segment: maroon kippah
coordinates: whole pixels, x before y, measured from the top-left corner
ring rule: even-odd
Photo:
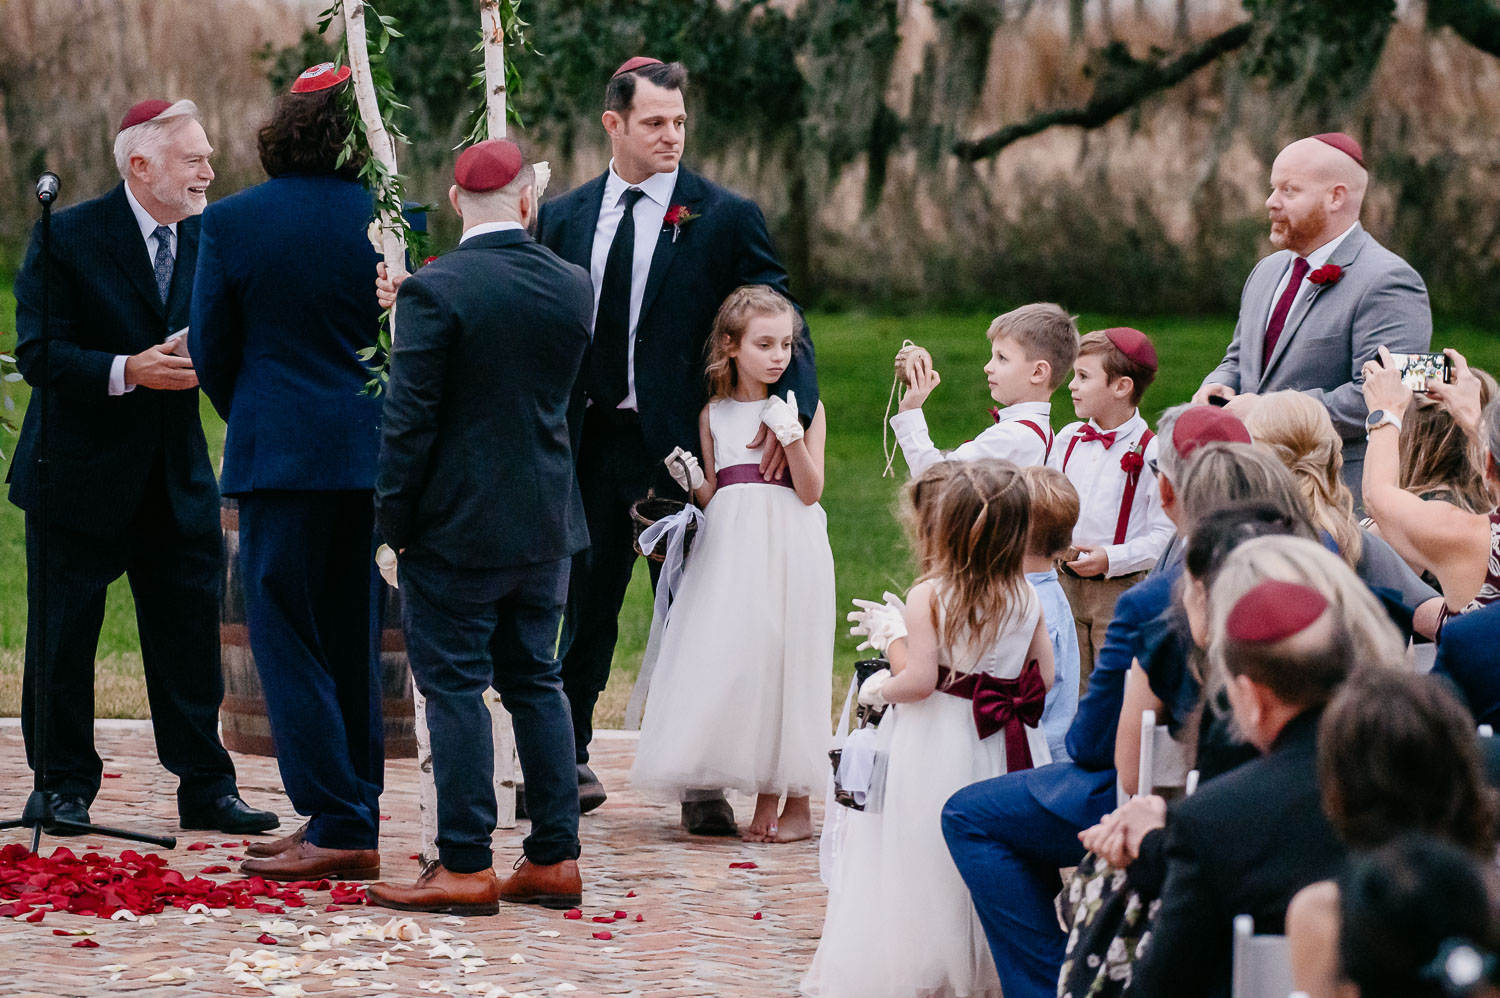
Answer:
[[[147,99],[139,102],[132,106],[126,113],[120,124],[118,131],[122,132],[128,128],[150,121],[172,106],[172,102],[160,99]]]
[[[1267,644],[1280,641],[1303,631],[1321,616],[1330,604],[1321,592],[1309,586],[1276,580],[1265,580],[1254,586],[1237,601],[1226,619],[1226,636],[1236,642],[1252,644]]]
[[[662,61],[653,57],[637,56],[627,60],[612,74],[612,78],[641,68],[650,65],[661,65]]]
[[[1361,145],[1358,141],[1344,133],[1336,132],[1319,134],[1311,137],[1344,153],[1354,160],[1361,168],[1366,168]]]
[[[463,151],[457,159],[454,170],[454,178],[459,187],[468,192],[479,193],[497,190],[509,184],[520,172],[525,162],[518,147],[510,141],[501,139],[489,139],[474,144]]]
[[[1181,459],[1185,459],[1201,446],[1215,442],[1251,444],[1252,439],[1244,424],[1232,414],[1219,407],[1203,404],[1191,406],[1181,413],[1172,427],[1171,442],[1173,448]]]
[[[306,93],[319,91],[331,88],[348,79],[351,74],[349,66],[337,66],[331,62],[324,62],[309,68],[298,76],[291,87],[291,93]]]
[[[1150,340],[1144,333],[1130,327],[1117,327],[1102,331],[1109,341],[1129,359],[1153,372],[1157,371],[1158,363],[1156,351]]]

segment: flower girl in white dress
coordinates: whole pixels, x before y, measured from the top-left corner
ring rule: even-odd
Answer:
[[[661,639],[631,779],[634,786],[678,795],[691,790],[732,788],[757,797],[753,820],[743,838],[754,841],[794,841],[812,836],[809,793],[822,790],[828,777],[832,657],[836,623],[833,562],[821,506],[827,419],[821,403],[804,434],[792,397],[785,401],[768,393],[789,365],[797,338],[797,314],[786,299],[765,286],[745,286],[732,293],[719,310],[712,330],[706,367],[710,398],[699,419],[703,465],[679,448],[666,462],[704,509],[705,521],[697,533]],[[768,484],[758,470],[765,444],[774,437],[785,447],[787,468],[782,478]]]
[[[910,591],[903,618],[881,617],[885,607],[870,610],[863,624],[878,644],[886,643],[892,670],[871,676],[860,691],[861,703],[891,706],[878,726],[877,751],[886,754],[885,788],[875,807],[848,815],[837,850],[821,942],[801,988],[804,994],[831,998],[1000,998],[999,983],[985,936],[966,887],[950,857],[941,832],[940,813],[949,795],[968,784],[1051,761],[1045,737],[1037,724],[1053,674],[1052,654],[1037,595],[1021,571],[1028,531],[1028,492],[1018,469],[1007,461],[986,460],[956,466],[934,502],[924,500],[917,512],[928,519],[916,530],[926,574]]]

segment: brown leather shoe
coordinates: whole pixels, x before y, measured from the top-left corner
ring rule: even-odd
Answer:
[[[430,861],[423,869],[415,884],[409,887],[383,882],[370,885],[366,890],[367,902],[372,905],[405,911],[451,914],[461,916],[497,914],[498,908],[499,882],[492,868],[468,874],[451,872],[436,861]]]
[[[378,850],[327,849],[316,846],[304,838],[276,855],[242,862],[241,873],[278,881],[317,880],[322,878],[352,880],[373,880],[380,876],[380,856]]]
[[[535,904],[551,909],[568,909],[580,906],[582,901],[581,878],[576,860],[568,860],[545,866],[534,865],[523,856],[515,865],[515,872],[499,885],[499,899],[512,903]]]
[[[268,842],[256,842],[252,843],[244,849],[244,854],[252,858],[265,858],[281,854],[292,846],[304,840],[309,823],[305,822],[292,833]]]

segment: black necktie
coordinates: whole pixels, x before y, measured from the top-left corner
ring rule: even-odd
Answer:
[[[635,238],[634,207],[645,192],[636,188],[628,188],[623,194],[624,213],[613,238],[606,261],[595,322],[590,364],[589,396],[597,404],[616,408],[628,393],[628,375],[629,319]]]

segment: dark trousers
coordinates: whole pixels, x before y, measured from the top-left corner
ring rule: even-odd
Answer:
[[[579,857],[577,777],[572,749],[573,734],[555,650],[568,581],[569,560],[498,570],[461,570],[424,560],[408,551],[401,559],[399,573],[407,647],[414,681],[425,698],[438,808],[438,852],[444,868],[463,874],[492,867],[491,838],[497,823],[490,716],[482,697],[492,685],[513,719],[516,749],[526,787],[526,806],[532,830],[522,843],[525,856],[535,865],[548,865]]]
[[[102,762],[94,748],[94,667],[108,585],[125,574],[134,598],[146,685],[160,763],[179,778],[179,808],[198,808],[236,790],[235,769],[217,734],[218,710],[224,694],[218,632],[223,556],[219,532],[185,536],[174,521],[162,471],[158,467],[128,528],[115,536],[97,537],[54,524],[47,531],[48,564],[45,579],[38,558],[38,523],[32,514],[26,515],[28,619],[22,718],[28,765],[37,766],[36,707],[32,686],[40,663],[37,638],[45,625],[48,651],[46,791],[80,795],[91,803],[100,786]],[[46,590],[46,621],[39,612],[43,586]]]
[[[1005,998],[1054,998],[1067,939],[1058,924],[1053,901],[1060,888],[1059,869],[1076,865],[1086,853],[1076,837],[1081,828],[1043,808],[1028,789],[1023,772],[982,781],[957,792],[947,802],[941,816],[943,832],[951,855],[968,888],[988,938]]]
[[[651,489],[674,498],[683,496],[659,464],[664,455],[648,455],[637,413],[626,410],[610,410],[591,405],[585,415],[577,462],[577,471],[591,546],[574,557],[562,638],[562,679],[572,716],[577,762],[588,762],[594,707],[606,686],[619,631],[618,618],[636,560],[630,507]],[[657,563],[651,562],[653,586],[659,572]],[[530,813],[531,791],[527,785],[527,808]]]
[[[378,847],[378,803],[383,784],[384,755],[378,609],[383,584],[373,563],[373,503],[370,491],[257,491],[239,497],[240,558],[251,647],[262,683],[281,776],[288,795],[297,812],[310,818],[306,838],[323,848],[370,849]]]

